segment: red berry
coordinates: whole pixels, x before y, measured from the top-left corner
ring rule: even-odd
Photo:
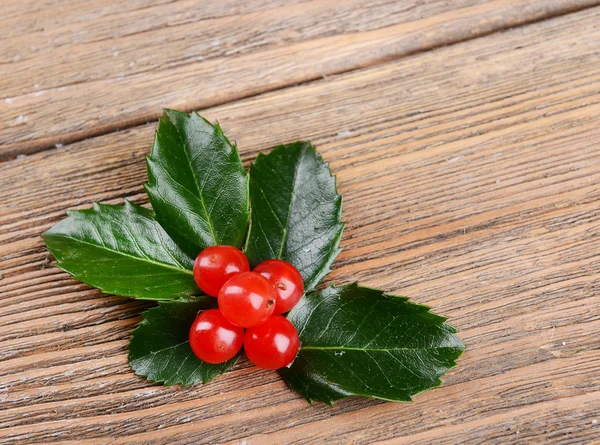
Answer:
[[[244,272],[233,277],[224,284],[219,293],[218,300],[219,307],[224,316],[232,323],[243,328],[257,326],[269,317],[274,311],[276,300],[275,292],[273,287],[266,278],[259,274],[252,272]]]
[[[269,280],[274,287],[276,292],[277,299],[274,313],[281,314],[289,311],[299,302],[304,292],[304,285],[302,277],[296,268],[288,262],[277,259],[273,259],[262,262],[253,271],[259,273]]]
[[[223,363],[232,358],[239,352],[243,343],[244,330],[230,323],[222,314],[218,309],[211,309],[203,312],[197,316],[190,329],[189,338],[190,345],[195,355],[200,359],[208,363],[215,364]]]
[[[250,270],[248,261],[243,252],[236,248],[231,246],[220,245],[209,247],[203,250],[197,257],[194,264],[194,278],[197,284],[203,292],[210,296],[217,297],[221,288],[230,278],[239,273],[246,272]]]
[[[297,331],[293,324],[284,317],[280,315],[273,315],[262,324],[254,328],[247,330],[244,339],[244,346],[245,352],[249,360],[256,365],[262,368],[269,369],[278,369],[289,365],[295,358],[298,352],[299,346],[299,340]]]

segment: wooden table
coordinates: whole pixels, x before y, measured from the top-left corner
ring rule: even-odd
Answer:
[[[329,444],[524,443],[581,444],[600,440],[600,1],[466,0],[457,1],[377,0],[232,0],[209,1],[3,0],[0,12],[0,443],[171,444]],[[119,204],[125,197],[144,205],[145,162],[162,107],[199,111],[209,119],[218,121],[239,146],[245,163],[277,144],[310,138],[331,164],[344,198],[344,249],[328,281],[373,285],[431,306],[458,327],[468,349],[442,387],[416,397],[413,404],[397,404],[356,398],[329,405],[310,406],[285,386],[275,373],[259,370],[245,361],[208,385],[183,389],[152,384],[134,376],[127,364],[127,340],[147,303],[104,295],[60,272],[38,235],[63,217],[67,208],[88,208],[94,200]]]

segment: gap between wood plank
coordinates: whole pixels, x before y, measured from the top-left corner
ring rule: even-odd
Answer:
[[[261,91],[246,94],[241,92],[221,101],[217,100],[199,107],[193,104],[179,108],[184,112],[199,111],[217,106],[234,103],[238,101],[261,96],[265,94],[320,81],[330,76],[340,75],[399,60],[426,52],[503,32],[509,29],[515,29],[563,16],[598,7],[600,2],[590,5],[566,5],[564,10],[551,12],[542,18],[527,18],[517,24],[507,24],[492,30],[486,30],[468,37],[448,40],[442,44],[435,44],[414,50],[356,65],[348,69],[333,70],[329,73],[311,77],[301,82],[291,81],[280,86],[274,87],[265,86]],[[63,136],[54,136],[0,147],[0,163],[14,158],[21,155],[27,155],[49,150],[83,140],[156,122],[160,116],[155,112],[147,112],[132,118],[126,118],[122,123],[111,123],[69,133]]]

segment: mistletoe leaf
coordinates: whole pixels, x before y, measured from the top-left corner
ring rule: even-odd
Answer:
[[[246,246],[246,252],[252,267],[265,260],[275,258],[282,259],[291,263],[297,268],[303,277],[306,291],[311,291],[330,271],[330,267],[340,251],[339,243],[344,225],[341,221],[341,211],[342,197],[337,193],[335,180],[327,166],[310,142],[297,142],[289,145],[278,146],[269,155],[259,154],[250,171],[250,194],[252,205],[252,218]]]
[[[199,292],[192,275],[193,260],[180,249],[153,218],[150,210],[126,201],[124,206],[94,204],[93,209],[72,211],[67,212],[68,216],[42,235],[48,248],[58,261],[58,266],[79,280],[100,289],[104,292],[141,299],[159,300],[175,298],[174,295],[189,295]]]
[[[289,386],[304,396],[309,402],[322,401],[330,404],[339,399],[351,396],[366,396],[392,401],[411,401],[413,396],[441,384],[440,377],[455,365],[455,360],[464,352],[464,346],[456,334],[456,329],[447,323],[445,318],[431,313],[428,307],[411,303],[406,298],[390,295],[378,290],[359,286],[355,283],[347,286],[329,288],[306,295],[287,317],[298,328],[301,344],[299,355],[289,368],[283,368],[280,373]]]
[[[189,344],[188,336],[190,328],[196,316],[198,311],[216,307],[216,299],[205,296],[200,297],[188,297],[177,300],[159,302],[159,305],[144,312],[144,319],[133,332],[129,347],[129,362],[136,375],[141,376],[152,382],[162,382],[166,385],[178,385],[187,386],[199,383],[206,383],[218,375],[225,372],[235,364],[237,357],[218,365],[206,363],[195,356]]]
[[[165,110],[159,124],[151,154],[147,157],[148,183],[145,187],[158,221],[166,231],[189,256],[194,257],[206,247],[219,244],[241,247],[248,228],[249,216],[248,177],[244,169],[236,147],[230,143],[218,124],[214,126],[196,113],[188,114],[173,110]]]

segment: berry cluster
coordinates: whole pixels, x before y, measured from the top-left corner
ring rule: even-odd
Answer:
[[[276,259],[266,261],[260,264],[251,272],[247,258],[239,249],[229,246],[212,246],[202,251],[196,259],[194,266],[194,278],[201,290],[210,296],[218,298],[219,309],[212,309],[201,312],[194,321],[190,330],[189,339],[191,347],[196,356],[206,362],[214,364],[222,363],[234,357],[243,346],[248,359],[257,366],[268,369],[278,369],[289,365],[295,358],[298,352],[299,341],[296,329],[282,314],[292,309],[302,297],[304,290],[302,277],[295,267],[285,261]]]

